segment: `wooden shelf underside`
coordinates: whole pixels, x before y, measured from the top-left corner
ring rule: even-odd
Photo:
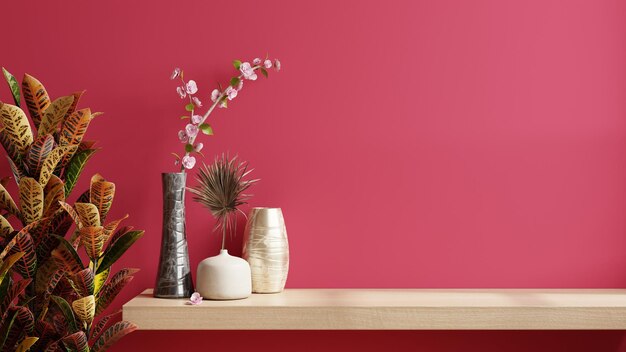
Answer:
[[[123,318],[137,324],[141,330],[597,330],[626,330],[626,290],[622,289],[288,289],[278,294],[254,294],[248,299],[232,301],[205,301],[198,306],[185,305],[186,299],[158,299],[152,297],[152,290],[147,290],[123,306]]]

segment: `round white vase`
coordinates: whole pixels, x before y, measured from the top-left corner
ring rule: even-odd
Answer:
[[[197,271],[196,284],[196,289],[203,298],[214,300],[230,300],[248,298],[251,294],[251,272],[250,267],[247,261],[241,258],[229,255],[227,250],[222,249],[219,255],[207,258],[199,263]]]

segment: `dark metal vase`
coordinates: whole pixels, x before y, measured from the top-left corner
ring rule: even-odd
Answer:
[[[185,228],[185,197],[186,173],[162,173],[163,211],[162,240],[158,271],[154,292],[154,297],[163,298],[189,298],[194,291],[192,281],[188,251]]]

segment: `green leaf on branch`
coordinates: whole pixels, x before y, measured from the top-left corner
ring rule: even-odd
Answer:
[[[199,127],[204,134],[209,135],[213,135],[213,131],[211,126],[209,124],[205,123],[204,123],[199,126]]]
[[[144,231],[130,231],[118,238],[106,251],[97,269],[96,275],[104,271],[110,267],[114,263],[118,260],[133,243],[143,236]]]
[[[263,68],[260,68],[261,73],[267,78],[268,78],[268,73],[266,69],[262,67]]]
[[[194,149],[193,145],[189,144],[186,144],[185,147],[185,151],[188,152],[192,152]]]
[[[66,323],[68,323],[70,332],[72,333],[78,331],[78,327],[77,327],[75,318],[71,307],[67,301],[63,298],[59,296],[52,295],[51,298],[54,303],[58,306],[65,318]]]
[[[239,70],[242,63],[240,60],[234,60],[233,63],[233,67],[234,65],[235,69]]]
[[[180,119],[182,120],[191,118],[188,116],[181,116]]]
[[[87,149],[76,153],[70,160],[65,170],[65,173],[62,178],[65,180],[65,194],[66,198],[69,196],[75,185],[81,173],[87,162],[91,157],[98,149]]]
[[[189,111],[190,112],[194,110],[194,105],[191,103],[187,104],[185,107],[186,111]]]
[[[20,105],[20,88],[19,84],[14,76],[10,73],[3,67],[2,70],[5,78],[9,86],[15,102],[15,105],[19,107]]]
[[[240,78],[236,77],[233,77],[230,82],[230,85],[233,87],[237,87],[240,81]]]

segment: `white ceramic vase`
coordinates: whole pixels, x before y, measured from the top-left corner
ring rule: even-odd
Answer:
[[[247,298],[251,295],[251,272],[250,267],[247,261],[241,258],[229,255],[227,250],[223,249],[219,255],[207,258],[200,262],[197,270],[196,285],[196,289],[203,298],[213,300],[231,300]]]

